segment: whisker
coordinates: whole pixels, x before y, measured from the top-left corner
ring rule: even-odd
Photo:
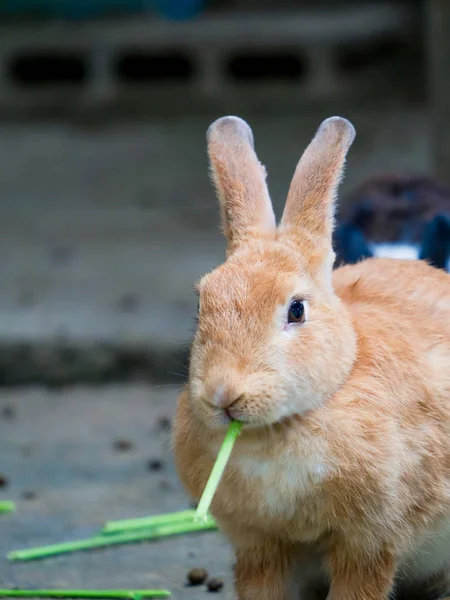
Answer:
[[[151,387],[156,390],[168,390],[172,388],[174,389],[174,391],[179,389],[181,384],[177,383],[165,383],[163,384],[155,384]]]
[[[167,371],[167,374],[182,378],[186,378],[187,374],[188,373],[180,373],[172,371]]]

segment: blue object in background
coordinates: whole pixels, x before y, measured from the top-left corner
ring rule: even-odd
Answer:
[[[424,232],[422,246],[419,257],[421,260],[426,260],[435,267],[446,270],[450,259],[450,215],[440,213],[434,217],[431,221],[426,224]]]
[[[203,8],[205,4],[205,0],[153,0],[153,2],[146,2],[149,6],[154,5],[158,13],[167,18],[173,20],[182,20],[189,19],[197,15]]]
[[[96,18],[111,15],[128,15],[150,13],[154,11],[167,19],[179,20],[188,19],[197,15],[203,8],[206,0],[0,0],[0,16],[16,17],[51,18],[63,18],[73,20]]]

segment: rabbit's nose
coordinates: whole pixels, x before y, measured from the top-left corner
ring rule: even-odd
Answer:
[[[213,395],[213,399],[212,400],[214,405],[227,411],[242,395],[242,394],[236,391],[236,389],[231,386],[224,384],[220,384],[216,389]]]

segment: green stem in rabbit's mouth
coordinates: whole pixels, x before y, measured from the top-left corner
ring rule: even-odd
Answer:
[[[230,456],[236,440],[241,430],[243,423],[238,421],[232,421],[220,449],[215,463],[206,485],[203,493],[197,508],[195,520],[203,522],[208,521],[208,512],[215,494]]]

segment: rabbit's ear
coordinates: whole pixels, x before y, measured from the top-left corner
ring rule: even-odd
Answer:
[[[257,236],[275,231],[276,225],[273,210],[266,183],[266,172],[255,154],[252,131],[245,121],[237,117],[229,116],[218,119],[212,123],[207,133],[208,152],[212,177],[220,203],[223,230],[228,242],[228,254],[250,237]]]
[[[311,254],[311,244],[317,249],[313,254],[322,264],[311,265],[315,269],[325,268],[329,277],[335,257],[332,248],[332,235],[334,223],[334,209],[336,192],[342,176],[346,156],[355,136],[355,130],[352,124],[344,118],[332,117],[323,122],[299,161],[289,191],[280,229],[293,236],[300,245],[305,248],[305,255]]]

